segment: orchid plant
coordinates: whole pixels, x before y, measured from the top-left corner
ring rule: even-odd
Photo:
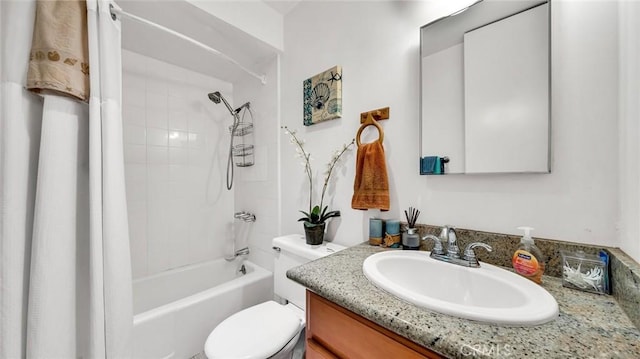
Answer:
[[[354,139],[334,151],[331,159],[327,165],[327,169],[324,174],[324,181],[320,199],[319,205],[313,206],[313,173],[311,165],[311,154],[304,149],[304,141],[298,137],[295,130],[290,130],[287,126],[283,126],[285,134],[289,135],[291,143],[296,147],[297,157],[302,158],[305,173],[307,176],[309,184],[309,206],[308,211],[299,210],[305,216],[297,220],[314,225],[321,224],[330,218],[336,217],[340,217],[340,211],[336,210],[332,211],[328,211],[328,206],[324,206],[324,200],[327,188],[330,182],[333,171],[341,158],[351,147],[355,143]]]

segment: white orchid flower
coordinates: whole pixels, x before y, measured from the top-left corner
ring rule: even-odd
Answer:
[[[304,169],[309,181],[309,213],[311,213],[313,208],[312,204],[313,190],[313,173],[311,165],[312,158],[310,153],[306,152],[304,148],[305,141],[296,136],[296,131],[290,129],[286,126],[282,126],[285,134],[289,135],[289,142],[295,146],[295,152],[296,150],[295,158],[303,158],[301,164]],[[341,157],[355,142],[353,139],[350,143],[341,145],[342,147],[332,152],[332,156],[324,173],[324,183],[320,201],[319,209],[324,210],[323,204],[327,186],[331,177],[332,172]]]

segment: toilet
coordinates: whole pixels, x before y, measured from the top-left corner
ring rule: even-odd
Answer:
[[[222,321],[210,334],[205,343],[205,353],[208,359],[234,358],[251,359],[288,359],[292,357],[293,350],[305,326],[305,288],[286,277],[287,270],[346,248],[337,244],[325,242],[321,245],[313,246],[306,244],[304,235],[297,234],[273,238],[272,243],[274,250],[278,251],[274,261],[274,294],[289,302],[284,305],[272,300],[248,308],[234,314]]]

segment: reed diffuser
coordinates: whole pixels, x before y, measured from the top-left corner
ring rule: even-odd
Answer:
[[[408,212],[406,209],[404,212],[407,220],[408,226],[408,228],[414,228],[415,230],[415,225],[418,217],[420,213],[420,211],[412,207],[409,207]]]
[[[404,211],[407,221],[408,225],[407,232],[403,233],[402,240],[402,246],[404,250],[418,250],[420,246],[420,238],[417,232],[417,228],[415,227],[420,211],[412,207],[408,208],[410,209]]]

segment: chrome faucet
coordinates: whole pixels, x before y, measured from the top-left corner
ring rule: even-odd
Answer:
[[[444,226],[441,231],[440,238],[433,235],[427,235],[422,238],[424,241],[430,239],[434,241],[434,246],[429,257],[439,260],[463,266],[476,268],[480,266],[474,251],[474,248],[481,247],[490,252],[492,251],[492,247],[484,243],[476,242],[467,245],[464,251],[462,259],[460,256],[460,250],[457,241],[457,236],[454,228],[449,226]],[[446,253],[443,247],[442,241],[446,241],[447,245]]]
[[[245,247],[241,249],[235,251],[235,256],[247,255],[251,252],[250,251],[248,247]]]
[[[447,256],[450,258],[460,258],[460,252],[459,248],[457,244],[457,236],[454,228],[447,225],[442,228],[440,236],[441,240],[446,241],[447,243]]]
[[[225,257],[225,260],[230,261],[232,261],[239,256],[245,256],[250,254],[250,252],[249,247],[244,247],[244,248],[237,250],[235,250],[234,255],[230,257]]]
[[[238,219],[244,222],[255,222],[256,220],[256,215],[248,212],[242,211],[240,212],[238,212],[234,213],[234,218],[237,219]]]

